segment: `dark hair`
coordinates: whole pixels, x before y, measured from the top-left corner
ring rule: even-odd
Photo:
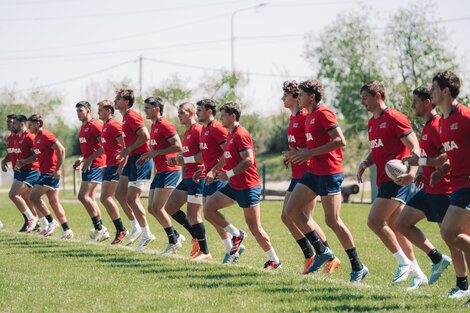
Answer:
[[[386,91],[385,87],[383,83],[377,80],[374,80],[362,86],[361,90],[359,91],[362,93],[364,91],[368,92],[370,95],[375,96],[378,92],[381,96],[382,100],[385,100],[386,98]]]
[[[434,77],[432,81],[436,81],[439,86],[440,89],[449,88],[450,93],[453,98],[457,98],[460,92],[460,80],[456,74],[454,72],[450,71],[446,71],[442,72],[438,72]]]
[[[14,119],[19,122],[22,123],[26,122],[27,120],[26,116],[24,115],[15,115],[15,118]]]
[[[216,106],[217,106],[214,100],[210,99],[204,99],[199,101],[195,104],[198,106],[204,106],[205,110],[211,110],[214,117],[216,114]]]
[[[240,105],[234,102],[228,102],[220,107],[219,111],[224,111],[228,114],[235,114],[236,116],[236,121],[239,121],[241,113],[241,109]]]
[[[413,95],[414,95],[418,96],[422,101],[429,100],[431,100],[431,95],[430,91],[430,87],[425,86],[421,86],[415,89],[414,88]],[[431,101],[433,109],[435,106]]]
[[[297,98],[299,94],[299,90],[300,91],[298,83],[294,80],[295,81],[285,81],[282,88],[284,93],[291,94],[293,98]]]
[[[41,116],[37,114],[35,114],[31,115],[28,119],[28,121],[35,122],[39,122],[41,128],[43,125],[43,120]]]
[[[132,107],[135,101],[135,97],[133,89],[121,88],[114,92],[118,98],[123,98],[124,100],[128,100],[129,102],[128,106],[131,107]]]
[[[111,113],[114,114],[115,112],[114,104],[111,100],[105,99],[107,100],[100,101],[98,104],[98,106],[102,106],[104,109],[111,110]]]
[[[16,114],[9,114],[8,116],[7,114],[7,119],[15,119],[16,118]]]
[[[89,102],[87,101],[82,101],[78,102],[75,106],[77,108],[83,107],[90,111],[91,111],[91,106]]]
[[[146,103],[151,105],[154,107],[158,107],[160,110],[160,114],[163,114],[164,106],[164,104],[163,99],[157,96],[158,97],[150,97],[146,99],[145,99],[144,103]]]
[[[318,103],[322,100],[324,90],[323,87],[318,81],[314,80],[306,80],[308,81],[301,82],[299,85],[299,89],[305,92],[310,95],[314,94],[316,102]]]

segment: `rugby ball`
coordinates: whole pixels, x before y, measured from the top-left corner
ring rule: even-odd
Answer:
[[[403,174],[408,173],[409,169],[408,163],[404,164],[401,160],[394,159],[389,161],[388,161],[385,166],[385,171],[388,177],[389,177],[394,181],[396,181],[398,176],[402,175]]]

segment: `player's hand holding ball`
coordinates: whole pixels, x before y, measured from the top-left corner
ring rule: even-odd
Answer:
[[[385,171],[388,177],[389,177],[396,183],[402,186],[406,186],[413,182],[414,176],[409,174],[409,166],[407,162],[403,162],[400,160],[394,159],[389,161],[388,161],[385,166]]]

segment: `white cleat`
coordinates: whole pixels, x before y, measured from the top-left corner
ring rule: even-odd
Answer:
[[[89,235],[90,239],[94,240],[94,239],[96,236],[97,230],[94,228],[93,228],[89,231]]]
[[[48,226],[43,236],[46,237],[52,236],[55,231],[59,225],[59,223],[54,219]]]
[[[69,230],[63,231],[63,232],[59,238],[60,239],[73,239],[74,235],[71,229],[67,229]]]
[[[142,231],[140,227],[137,227],[132,229],[130,236],[128,240],[125,244],[126,246],[132,244],[135,240],[139,238],[139,237],[142,233]]]
[[[177,248],[181,248],[183,245],[183,244],[186,240],[186,238],[181,234],[179,234],[179,237],[177,239],[177,244],[180,246]]]
[[[110,236],[110,235],[106,227],[102,225],[102,229],[96,231],[96,235],[94,239],[91,241],[96,242],[100,242],[105,240],[109,238]]]
[[[458,287],[454,287],[450,292],[449,291],[448,298],[456,299],[460,299],[465,297],[470,296],[470,288],[466,290],[463,290]]]
[[[169,255],[176,254],[178,249],[182,246],[179,245],[179,243],[173,244],[169,243],[167,247],[161,254],[162,255]]]
[[[135,251],[140,251],[145,249],[156,237],[152,234],[150,233],[148,237],[142,236],[142,237],[140,241],[138,246],[136,247]]]
[[[420,286],[429,284],[428,283],[428,280],[426,276],[413,276],[413,277],[412,281],[410,285],[406,290],[409,291],[415,290],[419,288]]]

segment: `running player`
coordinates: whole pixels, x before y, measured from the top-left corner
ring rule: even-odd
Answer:
[[[409,173],[399,176],[397,182],[393,182],[385,173],[385,164],[392,159],[402,159],[410,154],[410,150],[418,156],[420,151],[418,140],[410,125],[408,118],[400,112],[386,106],[385,101],[386,93],[384,85],[378,81],[374,80],[364,85],[360,92],[362,104],[373,115],[368,124],[368,134],[371,151],[365,160],[360,163],[357,174],[357,178],[360,183],[365,169],[375,164],[377,168],[377,178],[376,182],[379,190],[368,217],[368,226],[382,241],[396,259],[399,266],[396,274],[391,283],[396,284],[406,281],[411,272],[414,277],[409,288],[414,288],[416,283],[422,282],[424,275],[415,258],[411,244],[395,227],[395,221],[402,210],[411,188],[411,184],[419,167],[411,165]]]
[[[124,226],[121,219],[119,209],[112,197],[116,190],[119,179],[126,161],[125,159],[118,159],[116,156],[121,150],[124,145],[122,126],[114,116],[114,103],[110,100],[104,100],[98,103],[98,116],[104,122],[101,134],[101,142],[106,158],[106,167],[103,174],[103,181],[101,189],[100,201],[105,207],[115,226],[116,230],[115,238],[111,244],[117,244],[123,241],[124,237],[128,236],[128,231]]]
[[[131,108],[135,102],[135,96],[132,90],[123,88],[116,91],[115,108],[118,109],[123,117],[122,127],[124,134],[125,148],[123,148],[119,154],[119,158],[128,158],[120,178],[116,192],[116,197],[125,211],[128,210],[128,216],[131,220],[132,230],[130,237],[126,244],[130,244],[138,238],[142,233],[142,237],[135,251],[144,250],[156,237],[151,233],[147,222],[145,209],[140,201],[140,197],[147,181],[151,179],[152,160],[148,160],[137,167],[136,163],[142,154],[149,152],[149,132],[141,115]],[[139,224],[137,226],[134,221],[134,215]]]
[[[285,209],[291,219],[313,246],[317,255],[313,263],[307,271],[308,273],[317,271],[325,263],[334,257],[332,250],[324,244],[315,230],[315,225],[312,219],[304,213],[304,208],[319,195],[321,199],[324,211],[326,224],[333,230],[346,252],[350,260],[352,268],[349,280],[354,283],[362,281],[368,273],[367,267],[362,264],[357,254],[352,235],[340,217],[341,203],[341,184],[344,178],[342,162],[342,148],[346,143],[344,137],[333,112],[320,103],[323,96],[323,87],[317,80],[309,80],[299,84],[299,107],[306,109],[308,113],[305,122],[306,142],[307,148],[300,150],[293,150],[285,152],[286,160],[298,164],[302,164],[310,161],[309,172],[305,173],[293,190]]]
[[[264,269],[269,270],[280,268],[282,264],[271,245],[269,236],[261,226],[260,215],[260,201],[261,187],[259,177],[257,173],[253,142],[247,130],[239,124],[241,109],[238,104],[231,102],[225,104],[220,108],[222,125],[229,131],[225,145],[223,158],[206,174],[205,184],[210,185],[217,176],[221,182],[230,181],[227,185],[212,195],[204,205],[204,214],[208,221],[222,228],[232,235],[232,248],[229,254],[233,255],[238,252],[241,244],[247,235],[244,231],[235,227],[226,220],[219,210],[232,205],[236,201],[244,211],[245,220],[251,232],[268,257],[268,261],[264,264]],[[228,172],[218,172],[224,165]]]
[[[91,106],[89,102],[85,101],[81,101],[75,105],[78,118],[82,123],[79,135],[79,139],[82,156],[74,163],[73,168],[77,171],[82,164],[81,170],[82,176],[82,183],[78,194],[78,198],[85,208],[92,221],[95,231],[90,233],[93,241],[97,242],[106,240],[110,236],[106,227],[102,224],[101,213],[100,209],[95,199],[98,187],[102,182],[102,178],[103,168],[106,164],[106,157],[100,142],[101,138],[102,124],[91,116]]]
[[[74,235],[67,222],[65,212],[59,201],[59,185],[61,173],[61,167],[65,158],[65,149],[52,133],[43,129],[43,121],[41,116],[34,114],[28,118],[28,128],[35,136],[33,145],[35,154],[39,163],[40,177],[34,185],[30,194],[31,202],[35,203],[37,208],[41,206],[41,196],[46,194],[50,205],[54,212],[56,217],[59,221],[59,223],[52,217],[46,206],[47,211],[43,212],[48,222],[47,228],[41,234],[46,237],[52,236],[60,222],[63,229],[60,239],[72,239]]]

